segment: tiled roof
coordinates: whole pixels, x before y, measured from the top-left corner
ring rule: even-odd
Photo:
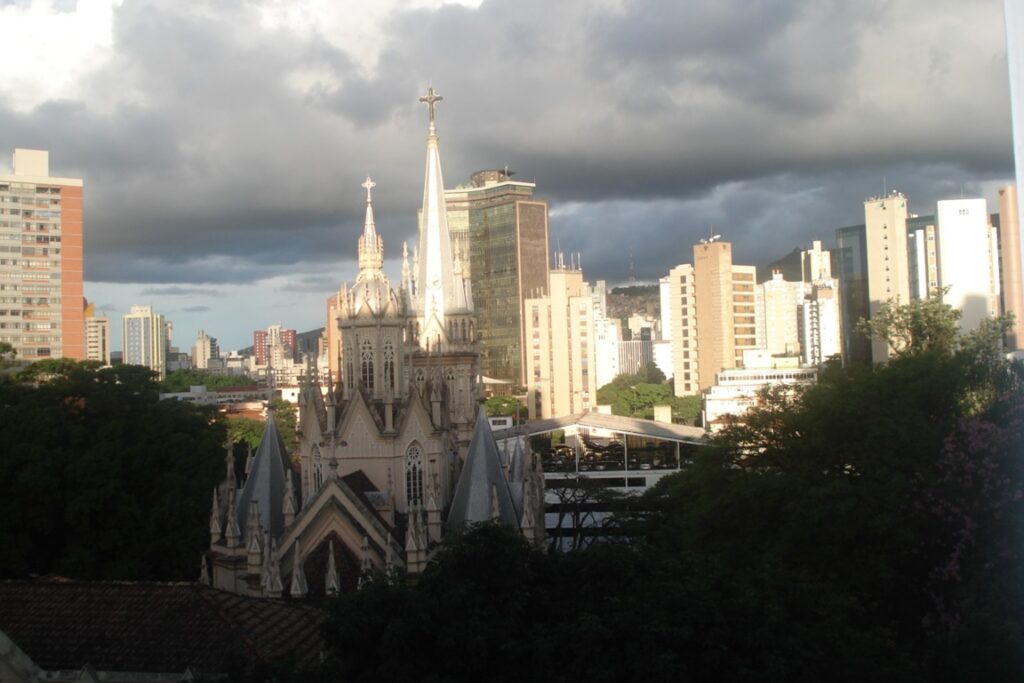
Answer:
[[[80,669],[87,664],[99,671],[174,673],[189,669],[197,673],[223,673],[277,661],[316,662],[324,648],[318,629],[325,616],[321,609],[302,603],[242,596],[191,583],[80,582],[60,580],[0,581],[0,629],[39,666],[48,671]]]

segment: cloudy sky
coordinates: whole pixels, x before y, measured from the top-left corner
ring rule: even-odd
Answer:
[[[202,327],[231,349],[250,344],[252,330],[276,323],[303,330],[323,325],[324,299],[355,274],[355,247],[364,205],[360,182],[369,173],[376,179],[375,208],[391,273],[396,273],[403,240],[412,240],[422,185],[426,114],[416,100],[430,83],[445,97],[437,112],[446,185],[464,182],[473,170],[509,166],[551,202],[551,243],[581,254],[587,279],[623,280],[628,276],[628,249],[633,248],[637,278],[655,278],[690,258],[692,244],[711,229],[733,243],[738,261],[761,265],[817,237],[831,244],[835,228],[862,221],[862,199],[894,187],[908,194],[914,212],[930,214],[937,199],[981,195],[994,204],[995,188],[1013,176],[1003,8],[1000,0],[861,0],[806,2],[787,0],[486,0],[482,2],[291,0],[188,2],[181,0],[0,0],[0,156],[18,147],[49,149],[52,174],[84,178],[86,191],[86,295],[116,320],[134,303],[149,303],[174,322],[174,343],[188,348]]]

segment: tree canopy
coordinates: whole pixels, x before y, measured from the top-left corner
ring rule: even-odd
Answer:
[[[653,420],[655,405],[669,405],[672,409],[673,421],[679,423],[694,424],[698,421],[701,410],[701,400],[699,396],[676,397],[672,385],[666,381],[664,374],[653,364],[645,365],[638,374],[619,374],[610,383],[599,388],[597,392],[597,403],[603,405],[611,405],[612,414]]]
[[[335,650],[330,664],[356,679],[487,680],[799,680],[1014,681],[1024,679],[1024,440],[1024,369],[1002,359],[992,341],[1004,323],[997,321],[970,335],[955,334],[950,343],[914,344],[885,365],[872,368],[828,367],[817,384],[799,393],[772,393],[739,424],[725,429],[683,472],[667,477],[617,516],[629,542],[599,544],[568,554],[546,554],[526,544],[514,530],[484,525],[445,546],[416,585],[378,580],[359,593],[338,599],[324,634]]]
[[[256,382],[250,378],[234,375],[219,375],[195,368],[171,371],[160,384],[160,391],[167,393],[187,392],[191,386],[206,386],[207,389],[211,390],[244,386],[255,386]]]
[[[0,554],[0,578],[55,573],[80,579],[127,579],[192,580],[197,575],[200,553],[208,543],[207,523],[212,489],[223,480],[225,428],[214,412],[177,401],[160,401],[153,372],[132,365],[99,369],[94,364],[58,361],[35,364],[24,375],[38,383],[0,382]]]

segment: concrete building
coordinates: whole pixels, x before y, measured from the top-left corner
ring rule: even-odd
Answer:
[[[280,347],[279,352],[289,357],[294,361],[298,360],[297,355],[297,332],[293,329],[286,329],[279,325],[272,325],[266,330],[254,330],[253,335],[253,355],[257,366],[269,365],[272,344],[277,343]]]
[[[549,273],[548,296],[526,299],[525,335],[528,343],[526,356],[527,382],[527,404],[530,419],[547,418],[588,411],[596,404],[595,309],[590,291],[583,281],[582,271],[562,265]]]
[[[907,199],[903,194],[893,191],[888,196],[872,198],[864,202],[865,218],[865,243],[867,259],[867,276],[869,311],[869,319],[875,314],[880,306],[889,302],[904,304],[910,301],[907,247],[907,220],[910,216]],[[871,362],[883,362],[888,359],[889,349],[883,341],[871,341]]]
[[[547,292],[549,263],[548,206],[546,201],[534,197],[535,183],[513,181],[507,171],[487,170],[474,173],[469,182],[445,193],[453,256],[471,283],[477,320],[476,328],[481,346],[482,372],[489,377],[526,384],[523,317],[526,298],[544,296]]]
[[[735,367],[741,359],[743,350],[757,347],[758,317],[756,301],[756,267],[733,265],[731,243],[707,240],[693,247],[694,263],[681,265],[671,270],[662,292],[663,305],[671,311],[663,314],[669,325],[667,332],[672,344],[674,391],[677,396],[696,394],[714,383],[716,374],[723,369]]]
[[[719,431],[728,424],[742,418],[747,411],[761,402],[761,392],[768,387],[778,386],[790,389],[797,386],[816,383],[818,373],[817,368],[800,367],[799,359],[791,356],[782,358],[774,357],[762,348],[743,352],[743,368],[723,370],[717,374],[715,384],[705,391],[702,398],[702,416],[704,428],[711,432]]]
[[[757,347],[767,349],[772,355],[798,355],[801,349],[798,311],[811,287],[809,283],[785,281],[781,272],[774,271],[771,278],[758,286],[759,294],[757,301],[759,315],[758,320],[763,331],[759,336]]]
[[[1000,187],[998,199],[999,213],[998,227],[1000,259],[999,271],[1001,278],[1001,311],[1005,314],[1013,314],[1015,321],[1015,327],[1008,332],[1005,341],[1008,350],[1021,350],[1024,346],[1024,333],[1021,328],[1024,324],[1024,282],[1022,282],[1022,245],[1017,194],[1015,186]]]
[[[619,373],[631,375],[637,374],[646,366],[654,364],[654,343],[649,340],[636,339],[622,341],[618,342]]]
[[[84,313],[86,360],[100,361],[104,366],[109,366],[111,362],[110,335],[110,326],[108,316],[96,316],[94,304],[90,303],[86,307]]]
[[[805,282],[813,282],[832,278],[832,259],[830,250],[822,250],[822,242],[814,239],[810,249],[801,251],[801,279]]]
[[[605,281],[599,280],[590,291],[593,303],[594,319],[594,364],[595,385],[599,388],[609,383],[621,372],[620,363],[619,345],[622,340],[621,320],[607,318],[607,290]]]
[[[936,210],[937,226],[939,288],[946,290],[942,300],[962,312],[960,323],[962,330],[974,330],[981,321],[999,314],[1000,304],[999,252],[997,231],[990,224],[986,200],[980,198],[938,201]]]
[[[801,358],[804,365],[813,366],[819,365],[834,357],[842,358],[842,329],[837,279],[826,278],[809,285],[810,290],[798,307],[798,326],[800,337]]]
[[[86,358],[83,285],[83,180],[50,176],[48,151],[16,149],[13,155],[12,173],[0,173],[0,340],[11,344],[20,360],[30,361],[61,357],[82,360]]]
[[[123,316],[123,351],[122,360],[124,364],[145,366],[158,373],[162,380],[166,374],[166,355],[167,347],[165,319],[162,315],[154,313],[150,306],[135,305],[131,307],[129,313]]]
[[[203,330],[198,330],[197,337],[193,349],[192,359],[193,365],[196,369],[208,370],[211,359],[219,359],[219,347],[216,338],[210,336]]]

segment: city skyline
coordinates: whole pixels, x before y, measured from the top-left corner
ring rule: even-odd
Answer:
[[[403,240],[415,245],[419,137],[417,96],[431,80],[445,98],[438,112],[449,187],[466,182],[473,171],[509,165],[550,201],[551,247],[581,253],[586,279],[624,280],[629,274],[623,247],[634,247],[638,278],[654,281],[685,258],[693,243],[712,228],[735,245],[737,262],[760,264],[821,238],[831,245],[835,228],[862,222],[862,200],[892,187],[906,193],[914,213],[929,213],[939,199],[980,196],[994,204],[996,187],[1012,180],[1013,165],[1002,3],[898,3],[817,8],[784,6],[742,11],[719,4],[569,3],[534,9],[484,2],[476,6],[361,7],[354,22],[340,21],[350,9],[312,3],[285,10],[273,4],[188,10],[188,6],[98,2],[8,4],[0,9],[0,34],[8,62],[24,65],[0,77],[0,151],[23,147],[48,149],[55,174],[85,179],[86,297],[114,317],[136,304],[151,304],[176,323],[175,345],[186,349],[199,329],[209,330],[227,348],[247,347],[250,330],[278,323],[301,330],[323,326],[323,299],[357,272],[350,246],[362,226],[362,177],[376,178],[375,206],[389,266],[398,264]],[[80,65],[55,74],[61,59]]]

